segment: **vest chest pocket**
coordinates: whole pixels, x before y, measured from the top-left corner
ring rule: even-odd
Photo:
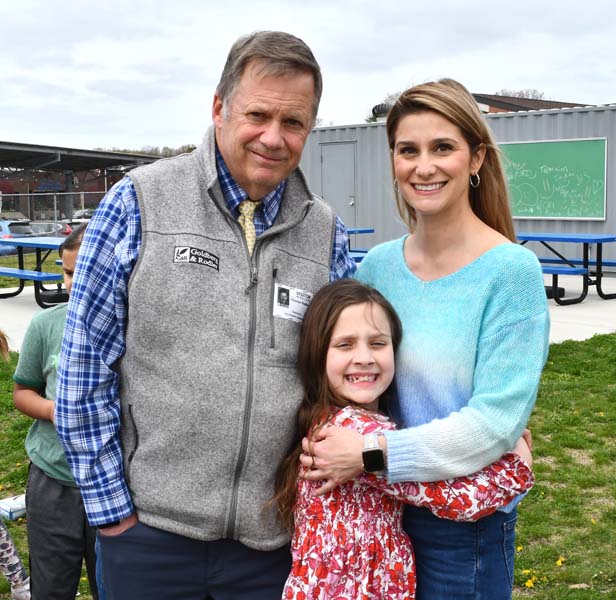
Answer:
[[[273,366],[277,366],[291,368],[295,368],[297,361],[297,352],[299,340],[300,325],[286,320],[274,317],[271,328],[270,343],[266,353],[269,363]]]
[[[297,286],[295,281],[288,283],[289,279],[279,276],[278,268],[274,267],[272,271],[272,279],[269,292],[268,314],[269,330],[269,337],[266,341],[266,354],[271,362],[277,366],[295,367],[302,320],[305,312],[314,294]]]
[[[266,272],[270,277],[266,285],[260,288],[260,300],[266,307],[267,313],[261,312],[263,323],[268,325],[263,328],[264,335],[260,340],[263,350],[262,359],[266,359],[268,365],[295,368],[297,364],[297,353],[301,328],[304,316],[317,290],[329,281],[329,264],[324,264],[293,252],[279,250],[272,253],[261,267],[261,283]]]

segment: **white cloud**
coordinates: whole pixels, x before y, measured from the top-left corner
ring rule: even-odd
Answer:
[[[3,74],[3,91],[0,97],[0,139],[67,146],[140,148],[146,145],[175,145],[198,142],[209,123],[211,99],[230,45],[241,35],[259,29],[282,29],[296,34],[310,45],[323,69],[325,87],[319,116],[326,122],[345,124],[360,122],[385,95],[416,83],[445,76],[457,78],[474,92],[492,93],[500,89],[536,88],[552,99],[590,103],[616,102],[616,20],[611,1],[591,0],[581,4],[568,0],[558,3],[524,0],[505,6],[478,0],[442,0],[438,3],[352,0],[327,1],[269,0],[255,4],[244,0],[225,3],[199,0],[109,0],[105,2],[78,0],[22,0],[4,13],[0,28],[0,70]]]

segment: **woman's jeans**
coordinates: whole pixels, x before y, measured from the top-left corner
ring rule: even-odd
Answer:
[[[511,600],[514,576],[515,529],[517,517],[517,508],[510,513],[497,512],[476,522],[456,522],[435,517],[428,509],[406,506],[404,516],[404,528],[411,538],[416,561],[417,583],[416,600]]]

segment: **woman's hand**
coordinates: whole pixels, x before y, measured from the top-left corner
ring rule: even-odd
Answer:
[[[530,430],[525,429],[522,434],[522,435],[514,447],[513,452],[517,454],[526,462],[529,467],[532,467],[533,462],[532,453],[532,436]]]
[[[332,490],[339,485],[357,476],[363,469],[362,451],[364,442],[361,434],[352,430],[332,426],[321,428],[314,432],[311,438],[304,438],[302,442],[303,453],[299,458],[306,471],[301,475],[304,479],[317,481],[322,479],[325,483],[316,491],[316,495],[321,495]]]

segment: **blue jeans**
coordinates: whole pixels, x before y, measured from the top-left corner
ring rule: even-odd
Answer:
[[[97,533],[95,545],[96,559],[96,582],[99,596],[99,600],[106,600],[105,596],[103,580],[103,573],[101,551],[101,547],[99,537]]]
[[[517,519],[517,509],[510,513],[497,512],[476,522],[456,522],[438,518],[424,508],[406,507],[404,515],[404,528],[411,538],[416,561],[417,583],[416,600],[511,600],[514,576],[515,526]]]

